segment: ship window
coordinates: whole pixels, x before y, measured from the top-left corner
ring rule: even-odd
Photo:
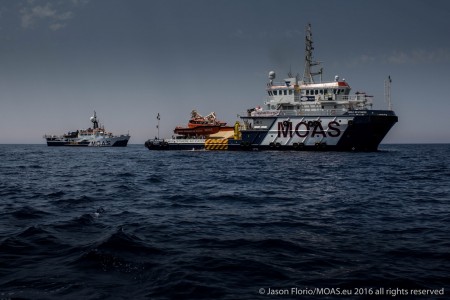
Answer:
[[[294,91],[290,90],[289,91],[289,95],[292,95],[292,92]]]
[[[275,95],[277,95],[277,90],[274,90],[273,93]]]
[[[315,92],[315,95],[318,95],[318,90],[313,91]]]
[[[284,90],[284,95],[287,95],[287,90]]]
[[[324,91],[324,94],[327,94],[328,92],[328,90],[326,88]]]

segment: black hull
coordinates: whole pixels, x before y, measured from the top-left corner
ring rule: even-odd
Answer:
[[[395,115],[367,115],[355,117],[352,125],[348,127],[343,136],[336,146],[338,150],[347,151],[377,151],[379,145],[389,131],[396,122],[398,122],[398,117]]]
[[[91,144],[89,142],[71,143],[67,142],[51,141],[47,141],[47,146],[56,147],[87,147]],[[124,140],[120,141],[116,141],[113,145],[109,146],[103,146],[105,145],[99,146],[92,146],[95,147],[126,147],[128,143],[128,140]]]
[[[88,147],[89,145],[89,143],[78,143],[74,144],[74,143],[61,142],[57,142],[51,141],[52,142],[47,141],[47,146],[53,146],[60,147],[64,146],[77,147]]]
[[[145,147],[149,149],[150,150],[205,150],[205,144],[203,143],[185,143],[181,144],[169,143],[162,141],[158,141],[150,140],[145,142]]]
[[[111,146],[113,147],[126,147],[128,143],[128,138],[127,140],[117,141]]]

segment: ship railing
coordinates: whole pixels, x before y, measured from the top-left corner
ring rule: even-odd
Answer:
[[[294,80],[282,81],[273,81],[272,83],[268,83],[267,86],[267,88],[273,87],[285,89],[291,89],[293,90],[297,84],[294,78],[291,78]]]
[[[289,114],[289,115],[306,116],[319,116],[317,115],[326,116],[338,116],[343,114],[349,110],[344,108],[340,108],[338,109],[319,109],[321,110],[313,109],[307,109],[295,110],[293,114]]]
[[[170,139],[163,139],[158,141],[167,142],[173,142],[181,144],[183,144],[198,143],[200,139],[201,140],[205,140],[204,138],[200,138],[194,139],[196,138],[182,139],[177,139],[172,138]]]
[[[306,116],[315,116],[319,115],[332,116],[336,116],[341,115],[348,111],[348,108],[341,107],[336,109],[329,109],[307,108],[288,110],[281,110],[274,112],[271,115],[269,110],[267,114],[253,114],[249,115],[245,113],[237,115],[242,119],[252,119],[255,117],[275,117]]]
[[[347,95],[336,95],[336,100],[339,101],[359,102],[372,102],[372,96],[369,96],[364,93],[359,93],[361,94]]]

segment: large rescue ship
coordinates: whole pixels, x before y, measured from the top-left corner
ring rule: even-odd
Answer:
[[[84,130],[77,130],[60,136],[54,135],[44,135],[48,146],[60,146],[83,147],[91,146],[100,147],[126,147],[130,138],[130,134],[123,134],[118,136],[106,131],[104,126],[99,125],[95,110],[94,115],[89,119],[92,123],[92,127]]]
[[[327,82],[315,81],[316,76],[322,77],[322,69],[314,73],[313,67],[321,64],[313,59],[313,43],[311,25],[306,26],[305,51],[305,65],[303,77],[288,75],[289,77],[280,82],[275,81],[276,76],[274,71],[269,72],[269,79],[266,89],[268,97],[263,107],[255,107],[240,115],[241,122],[235,125],[233,135],[226,137],[206,136],[200,139],[166,139],[149,140],[145,144],[149,150],[184,149],[231,150],[321,150],[350,151],[376,151],[380,143],[391,128],[398,120],[396,114],[392,111],[389,98],[389,110],[376,110],[372,108],[373,104],[372,97],[362,92],[351,94],[351,87],[345,80],[335,76],[334,81]],[[387,94],[390,95],[390,77],[386,84]]]

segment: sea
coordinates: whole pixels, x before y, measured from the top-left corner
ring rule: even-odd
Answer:
[[[442,299],[450,297],[450,144],[381,144],[378,152],[289,152],[149,151],[142,145],[130,145],[125,148],[90,148],[48,147],[44,145],[0,145],[0,299],[367,299]]]

